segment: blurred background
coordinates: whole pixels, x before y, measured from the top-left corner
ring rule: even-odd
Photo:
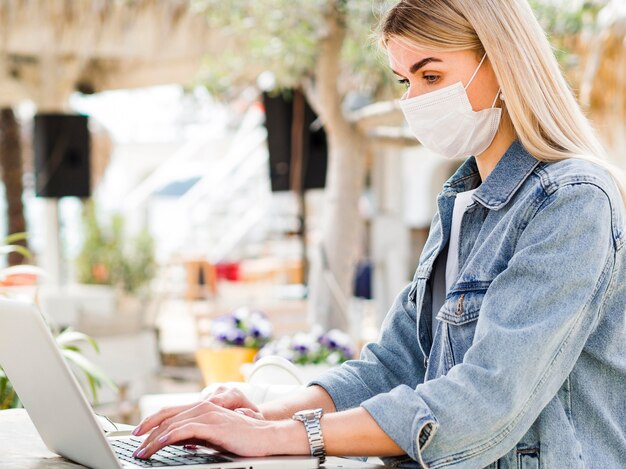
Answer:
[[[435,197],[456,166],[419,147],[409,132],[395,102],[403,92],[390,73],[374,36],[376,23],[393,1],[349,0],[1,0],[0,9],[0,231],[7,238],[0,277],[4,294],[34,297],[58,335],[70,328],[94,337],[100,348],[59,342],[84,355],[92,365],[81,378],[98,386],[97,410],[127,423],[175,398],[192,398],[205,385],[215,381],[244,379],[246,374],[216,375],[230,358],[213,353],[247,348],[247,362],[257,355],[280,354],[300,367],[331,367],[355,354],[364,343],[376,339],[380,325],[396,294],[410,281],[435,211]],[[532,0],[533,8],[549,35],[563,69],[581,103],[596,126],[616,165],[626,165],[626,4],[621,0]]]

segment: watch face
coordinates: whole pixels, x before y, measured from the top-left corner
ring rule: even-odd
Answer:
[[[296,418],[306,418],[306,414],[307,416],[309,413],[309,411],[305,410],[295,412],[293,417]]]
[[[317,416],[318,418],[322,416],[323,412],[323,409],[319,408],[317,409],[311,409],[298,411],[294,413],[293,418],[300,420],[306,419],[313,418]]]

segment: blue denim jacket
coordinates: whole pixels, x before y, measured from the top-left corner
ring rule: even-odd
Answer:
[[[448,468],[625,468],[626,464],[626,273],[624,242],[624,207],[615,183],[603,168],[578,158],[547,164],[534,159],[519,142],[515,141],[482,185],[474,157],[470,157],[445,184],[437,200],[439,206],[412,282],[397,297],[383,324],[378,342],[366,345],[359,360],[350,361],[312,382],[327,389],[339,411],[361,405],[409,456],[384,460],[388,464],[411,467]],[[478,187],[460,226],[459,274],[439,311],[431,311],[431,277],[435,261],[448,242],[455,194]],[[433,312],[437,319],[434,335],[430,319]]]

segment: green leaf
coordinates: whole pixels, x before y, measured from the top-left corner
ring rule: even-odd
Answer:
[[[80,353],[81,351],[81,350],[78,346],[72,345],[66,345],[62,347],[63,349],[70,350]]]
[[[63,356],[70,362],[77,366],[85,375],[89,382],[90,386],[94,385],[99,386],[103,384],[115,391],[118,389],[117,385],[98,367],[78,352],[64,348],[62,351]]]
[[[7,236],[4,240],[4,244],[12,244],[16,242],[26,240],[29,236],[30,235],[26,232],[17,232],[19,233],[14,233]]]
[[[93,399],[93,401],[94,405],[98,403],[97,389],[99,384],[96,380],[92,375],[86,374],[86,375]]]
[[[10,389],[6,396],[2,396],[2,400],[0,403],[0,409],[4,409],[16,407],[19,405],[15,391],[11,388]]]
[[[7,379],[5,375],[4,377],[0,378],[0,401],[2,401],[4,396],[5,396],[6,390],[10,385],[8,378]]]
[[[18,245],[7,245],[3,246],[0,246],[0,255],[5,255],[10,253],[15,252],[19,253],[26,258],[32,258],[32,255],[30,251],[26,248],[22,246]]]
[[[87,342],[93,347],[96,352],[100,353],[99,347],[96,341],[91,337],[86,334],[74,330],[69,327],[59,334],[55,339],[60,346],[64,348],[69,348],[69,346],[77,343],[78,342]]]

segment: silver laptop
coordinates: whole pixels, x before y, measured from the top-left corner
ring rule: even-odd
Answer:
[[[148,460],[132,458],[132,453],[142,439],[129,436],[107,435],[100,424],[75,377],[71,372],[38,309],[31,303],[0,298],[0,365],[4,370],[47,447],[53,452],[86,466],[105,469],[128,467],[151,467],[230,468],[240,468],[251,469],[259,467],[286,468],[318,468],[318,460],[309,456],[290,456],[255,458],[241,458],[200,447],[196,450],[190,450],[177,446],[169,446],[161,450]]]

